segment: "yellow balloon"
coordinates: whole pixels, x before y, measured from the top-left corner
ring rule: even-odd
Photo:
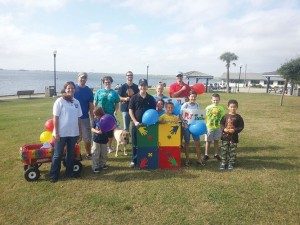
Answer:
[[[42,143],[49,142],[51,141],[52,137],[52,133],[48,131],[43,131],[45,132],[42,132],[40,136],[40,140]]]

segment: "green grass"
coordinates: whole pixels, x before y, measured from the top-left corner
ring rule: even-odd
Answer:
[[[38,182],[26,182],[23,176],[24,170],[18,154],[20,146],[26,144],[39,143],[39,136],[44,130],[44,122],[52,117],[52,107],[55,99],[50,98],[5,100],[0,101],[0,144],[2,156],[0,160],[0,186],[1,190],[0,219],[0,224],[188,224],[299,224],[300,218],[300,196],[299,192],[300,178],[300,167],[299,163],[300,149],[299,145],[300,133],[300,97],[284,97],[284,106],[279,106],[280,96],[264,94],[231,94],[221,93],[221,104],[225,107],[228,100],[233,97],[239,101],[239,112],[245,120],[245,129],[240,135],[240,143],[238,149],[237,168],[232,172],[218,170],[219,163],[211,159],[203,169],[195,164],[196,158],[192,143],[191,148],[191,156],[193,165],[189,168],[182,168],[178,170],[147,170],[129,169],[130,155],[124,157],[121,151],[117,159],[113,154],[109,156],[109,170],[95,175],[91,170],[91,161],[82,161],[84,167],[80,179],[61,179],[56,184],[49,183],[49,173],[50,163],[44,164],[40,167],[41,177]],[[198,95],[198,101],[203,109],[210,103],[210,94]],[[201,148],[204,153],[204,142],[201,136]]]

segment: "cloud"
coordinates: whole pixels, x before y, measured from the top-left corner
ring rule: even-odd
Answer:
[[[0,5],[9,6],[16,6],[20,8],[31,9],[42,9],[46,11],[50,11],[63,8],[66,4],[67,4],[68,0],[48,0],[44,1],[40,0],[0,0]]]
[[[161,74],[173,74],[179,71],[197,70],[210,74],[220,76],[225,70],[224,63],[218,58],[224,51],[231,51],[239,56],[238,64],[247,64],[250,72],[264,72],[276,70],[287,59],[297,56],[300,51],[299,41],[300,37],[300,29],[297,21],[300,21],[299,4],[296,0],[282,1],[269,0],[217,1],[169,0],[160,1],[156,0],[115,0],[111,1],[103,0],[81,1],[42,1],[0,0],[0,6],[8,10],[0,15],[0,49],[1,67],[16,69],[22,68],[29,69],[52,69],[53,50],[58,49],[57,62],[58,69],[62,70],[114,72],[122,72],[131,69],[136,73],[145,73],[147,64],[150,65],[150,73]],[[56,27],[48,27],[47,32],[43,29],[33,29],[35,20],[43,20],[38,13],[46,11],[53,20],[60,10],[69,15],[79,12],[69,11],[73,8],[84,10],[88,10],[89,14],[70,24],[76,24],[73,29],[66,27],[68,32],[57,32]],[[68,27],[68,19],[78,18],[66,16],[64,22]],[[119,14],[122,21],[114,17],[115,13]],[[231,71],[235,72],[239,69],[232,67]],[[59,26],[61,21],[56,21]],[[92,8],[83,8],[88,6]]]
[[[121,29],[122,31],[132,33],[138,33],[138,29],[136,25],[134,24],[126,24],[128,25],[124,25]]]

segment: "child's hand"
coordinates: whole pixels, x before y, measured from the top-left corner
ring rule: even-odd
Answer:
[[[167,122],[163,119],[162,118],[159,122],[162,124],[165,124]]]
[[[98,134],[102,134],[103,133],[101,129],[98,129]]]

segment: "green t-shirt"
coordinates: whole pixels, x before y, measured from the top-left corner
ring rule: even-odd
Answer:
[[[225,111],[223,107],[219,105],[216,105],[212,104],[206,107],[206,121],[207,129],[210,130],[215,130],[219,128],[220,128],[220,122],[222,118],[225,114]]]

